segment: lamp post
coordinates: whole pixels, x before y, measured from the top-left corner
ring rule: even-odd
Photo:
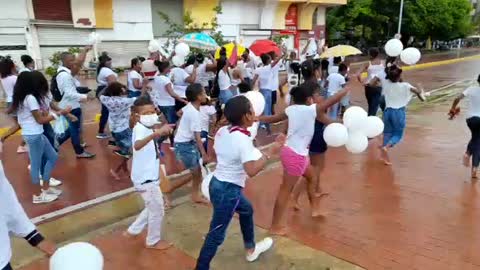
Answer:
[[[401,0],[400,7],[399,21],[398,30],[398,34],[401,34],[402,20],[403,14],[404,0]]]

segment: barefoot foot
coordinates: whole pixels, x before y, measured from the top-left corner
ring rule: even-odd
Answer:
[[[463,157],[463,164],[465,167],[469,167],[470,165],[470,157],[469,155],[465,153]]]
[[[161,250],[165,250],[173,246],[173,244],[169,242],[162,240],[161,240],[154,245],[152,246],[146,246],[147,249]]]
[[[207,199],[200,195],[192,195],[191,198],[192,202],[193,202],[197,204],[209,204],[209,201]]]
[[[110,171],[111,176],[116,180],[121,180],[120,176],[112,169]]]
[[[390,160],[388,155],[388,151],[387,147],[382,147],[381,150],[381,160],[383,161],[384,165],[389,166],[393,165],[392,164]]]

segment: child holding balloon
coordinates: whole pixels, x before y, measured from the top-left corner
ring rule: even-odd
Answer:
[[[382,81],[383,90],[383,94],[385,98],[386,108],[383,116],[384,126],[384,136],[381,151],[381,158],[386,165],[392,165],[388,153],[389,149],[393,147],[399,143],[403,136],[406,124],[406,107],[415,93],[421,101],[425,101],[423,90],[419,90],[407,82],[403,82],[401,77],[403,70],[395,65],[392,65],[387,72],[386,80]],[[375,80],[380,80],[379,78],[375,78]]]
[[[276,201],[274,209],[272,225],[270,229],[270,233],[276,235],[282,235],[286,234],[285,227],[282,223],[282,218],[288,204],[289,197],[295,185],[302,176],[306,178],[308,195],[312,210],[312,217],[317,217],[322,215],[317,206],[318,201],[315,197],[316,185],[314,174],[312,167],[309,163],[309,146],[314,135],[315,119],[329,124],[330,120],[324,112],[333,105],[339,102],[350,91],[347,89],[342,90],[324,102],[319,104],[313,102],[314,91],[319,88],[311,87],[307,84],[292,89],[291,94],[294,103],[288,107],[284,113],[268,117],[269,116],[260,117],[260,121],[271,122],[276,122],[288,119],[288,127],[286,143],[282,148],[280,156],[284,171],[283,180]]]

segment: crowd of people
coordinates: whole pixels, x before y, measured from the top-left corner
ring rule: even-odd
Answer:
[[[297,210],[299,196],[305,190],[310,201],[312,218],[324,215],[323,206],[328,194],[321,189],[320,175],[324,167],[327,145],[323,138],[323,130],[330,123],[341,121],[341,115],[350,104],[349,66],[342,57],[319,59],[316,51],[305,50],[304,61],[300,62],[294,52],[288,58],[285,49],[279,56],[273,52],[260,55],[261,63],[255,63],[247,49],[234,63],[227,58],[225,49],[221,49],[219,58],[200,53],[190,56],[183,65],[173,66],[171,58],[152,51],[148,58],[136,57],[132,59],[126,85],[120,83],[112,67],[112,59],[106,52],[98,58],[97,79],[98,86],[94,96],[80,90],[81,86],[76,77],[91,47],[86,47],[77,57],[67,52],[61,54],[61,64],[50,85],[42,73],[34,69],[35,65],[30,56],[21,56],[24,67],[19,72],[11,59],[2,57],[0,64],[1,82],[6,93],[7,111],[16,124],[0,138],[2,143],[20,129],[23,140],[17,152],[29,152],[31,182],[36,188],[32,203],[48,203],[60,198],[62,182],[50,176],[57,160],[60,145],[70,138],[77,158],[94,158],[95,154],[86,152],[82,129],[82,102],[98,98],[101,104],[101,115],[96,139],[114,138],[109,143],[116,148],[114,153],[123,159],[109,171],[112,177],[119,180],[125,173],[145,202],[145,208],[124,234],[128,238],[139,234],[147,227],[146,248],[163,250],[173,245],[163,240],[161,230],[165,207],[170,207],[169,197],[162,198],[192,180],[191,200],[195,203],[208,203],[199,190],[202,180],[201,166],[212,161],[207,145],[213,140],[216,166],[209,188],[213,217],[197,262],[196,270],[208,269],[217,249],[224,241],[227,228],[234,214],[238,213],[246,254],[246,260],[252,262],[272,246],[273,240],[268,237],[259,242],[255,242],[252,205],[242,193],[246,180],[262,171],[273,155],[279,154],[284,173],[282,183],[275,203],[270,231],[271,235],[283,235],[287,229],[283,219],[290,196],[295,200]],[[414,94],[423,100],[422,90],[402,81],[402,70],[394,59],[380,60],[378,48],[370,50],[370,61],[357,75],[358,80],[364,85],[369,115],[376,115],[380,107],[383,111],[385,127],[381,156],[386,165],[391,165],[388,151],[402,140],[406,123],[406,107]],[[177,158],[191,174],[190,178],[174,183],[165,190],[161,190],[159,183],[164,173],[160,165],[161,143],[169,143]],[[256,148],[255,137],[259,126],[270,136],[272,132],[270,124],[286,120],[288,128],[276,138],[274,145],[263,152]],[[265,97],[265,108],[262,116],[256,117],[251,103],[245,94],[256,89]],[[49,122],[66,119],[68,128],[62,135],[55,134]],[[480,162],[475,143],[471,143],[465,155],[466,161],[473,156],[475,169]],[[288,105],[284,112],[274,110],[278,96],[286,98]],[[278,79],[281,64],[286,65],[288,77],[295,76],[295,81]],[[462,97],[477,97],[478,89],[469,89],[454,103],[453,110]],[[478,118],[468,122],[478,138]],[[361,76],[364,71],[368,74],[366,80]],[[288,94],[283,91],[285,84],[288,88]]]

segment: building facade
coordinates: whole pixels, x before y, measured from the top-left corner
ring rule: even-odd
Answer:
[[[225,38],[235,40],[247,46],[257,39],[268,38],[274,35],[284,35],[288,49],[301,49],[310,37],[325,40],[325,9],[330,6],[346,4],[347,0],[142,0],[14,0],[16,1],[0,0],[2,9],[9,11],[0,13],[0,55],[11,55],[15,60],[25,53],[29,54],[36,60],[38,68],[44,68],[50,65],[49,57],[55,52],[65,50],[70,47],[86,46],[90,32],[96,31],[102,37],[102,41],[98,46],[98,51],[107,51],[111,56],[115,65],[120,66],[128,65],[129,59],[137,55],[145,55],[149,41],[154,38],[162,40],[168,28],[159,12],[167,14],[172,22],[182,24],[185,13],[189,12],[196,24],[210,23],[215,17]],[[224,13],[218,15],[214,8],[220,5]]]

